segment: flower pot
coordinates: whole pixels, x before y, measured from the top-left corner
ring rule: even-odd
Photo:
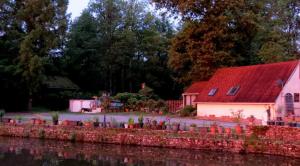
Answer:
[[[243,130],[241,126],[239,124],[235,126],[236,135],[237,134],[242,134],[242,130]]]
[[[87,127],[92,127],[93,125],[93,123],[91,122],[84,122],[84,126]]]
[[[99,127],[99,122],[93,122],[94,127]]]
[[[134,127],[134,126],[135,125],[131,124],[127,126],[131,129],[135,128]]]
[[[16,120],[12,119],[8,122],[11,124],[16,124]]]
[[[77,121],[76,124],[78,126],[83,126],[83,123],[81,121]]]
[[[231,128],[225,128],[225,133],[228,135],[232,134],[231,133]]]
[[[53,121],[53,125],[58,125],[58,120],[53,120],[52,123]]]
[[[139,127],[142,128],[143,128],[144,124],[145,123],[139,123]]]
[[[43,123],[44,122],[40,119],[36,119],[35,122],[36,125],[42,125]]]
[[[124,125],[124,129],[125,127],[127,129],[129,126],[126,122]]]
[[[64,120],[62,123],[63,126],[69,126],[70,124],[69,120]]]
[[[217,127],[213,125],[213,126],[210,127],[210,133],[212,134],[216,134]]]

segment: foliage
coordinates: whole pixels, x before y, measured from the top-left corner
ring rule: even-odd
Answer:
[[[52,121],[58,121],[59,119],[59,112],[53,112],[51,113]]]
[[[140,114],[138,118],[139,125],[140,123],[141,125],[144,121],[144,117],[143,114]]]
[[[94,92],[102,90],[115,94],[119,92],[136,92],[140,89],[140,85],[145,82],[154,89],[153,91],[163,97],[171,97],[171,94],[178,93],[179,86],[173,80],[171,76],[171,72],[167,66],[168,52],[168,47],[175,31],[167,17],[159,18],[155,13],[145,8],[146,4],[142,1],[128,0],[92,0],[88,8],[72,23],[66,49],[65,60],[65,68],[72,80],[85,90]]]
[[[20,121],[24,118],[20,115],[17,115],[15,118],[16,120]]]
[[[1,92],[4,92],[0,99],[5,108],[12,109],[18,109],[26,104],[27,104],[29,109],[31,109],[32,99],[35,96],[40,92],[42,82],[45,75],[50,73],[49,69],[45,68],[45,64],[51,64],[54,50],[61,50],[64,41],[64,37],[67,27],[67,13],[66,15],[68,0],[56,0],[34,1],[35,0],[17,1],[4,0],[0,2],[0,9],[1,13],[0,20],[0,72],[2,77],[0,78]],[[3,101],[4,97],[8,101],[14,101],[14,103],[22,103],[20,106],[12,106]],[[55,68],[54,63],[52,67]]]
[[[187,116],[191,116],[192,114],[196,109],[192,106],[187,106],[185,107],[179,111],[180,116],[184,117]]]
[[[134,120],[131,116],[128,120],[128,125],[134,125]]]
[[[242,115],[243,110],[239,110],[235,112],[231,112],[233,119],[234,117],[234,122],[239,123],[240,123],[243,117],[243,113]]]
[[[0,110],[0,118],[3,118],[4,114],[5,116],[5,111],[4,110]]]
[[[172,41],[169,58],[169,65],[176,74],[177,81],[186,85],[190,84],[193,81],[202,80],[206,80],[219,68],[226,66],[235,66],[283,61],[296,58],[298,52],[297,43],[299,36],[300,1],[294,0],[285,0],[271,1],[267,0],[257,1],[249,0],[199,1],[156,0],[153,0],[159,8],[166,8],[173,12],[182,16],[185,25]]]

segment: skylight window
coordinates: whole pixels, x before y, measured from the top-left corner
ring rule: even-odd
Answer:
[[[238,91],[240,87],[238,86],[233,86],[235,87],[231,87],[227,93],[228,96],[232,96],[236,95],[236,94]]]
[[[208,94],[208,96],[214,96],[216,94],[217,90],[217,88],[212,88]]]

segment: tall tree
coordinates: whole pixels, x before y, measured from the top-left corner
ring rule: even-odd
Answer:
[[[299,2],[292,0],[284,1],[264,0],[260,1],[256,0],[235,0],[213,1],[209,0],[199,1],[194,0],[188,1],[166,0],[153,0],[159,7],[171,9],[171,11],[181,14],[185,22],[185,25],[180,33],[174,38],[170,51],[169,66],[176,72],[178,81],[187,85],[193,81],[208,79],[216,69],[225,66],[245,65],[286,60],[295,58],[294,53],[298,51],[294,43],[299,39],[297,26],[299,23]]]
[[[44,72],[43,68],[45,59],[49,58],[51,55],[51,51],[56,51],[62,47],[62,43],[67,26],[67,17],[66,13],[68,2],[68,0],[47,0],[43,1],[35,0],[12,1],[6,0],[8,1],[1,1],[1,16],[7,19],[3,22],[1,22],[2,28],[0,31],[2,34],[2,38],[8,45],[12,45],[16,44],[14,51],[13,65],[15,69],[14,73],[21,76],[23,85],[27,92],[28,100],[28,109],[30,110],[33,95],[36,93],[41,83]],[[20,34],[16,36],[11,36],[11,34]]]
[[[113,94],[127,91],[136,92],[140,89],[140,85],[145,82],[163,97],[169,97],[171,90],[178,87],[172,86],[164,87],[169,84],[175,85],[170,75],[171,71],[167,67],[168,56],[167,55],[167,49],[170,43],[170,39],[174,33],[173,27],[169,24],[167,19],[158,18],[150,11],[144,9],[145,4],[136,0],[123,1],[125,0],[96,0],[91,2],[89,8],[73,23],[70,31],[69,40],[66,50],[66,59],[68,71],[74,81],[87,91],[97,92],[101,90],[109,92]],[[78,79],[78,72],[81,77],[79,77],[84,79]],[[75,61],[81,61],[80,65]]]

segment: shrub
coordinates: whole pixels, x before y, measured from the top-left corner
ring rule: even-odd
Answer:
[[[134,125],[134,120],[131,116],[128,120],[128,125]]]
[[[4,110],[0,110],[0,118],[3,118],[4,114],[5,116],[5,111]]]
[[[144,121],[144,119],[143,114],[140,114],[138,118],[139,125],[140,123],[141,125]]]
[[[23,117],[22,119],[22,116],[18,115],[14,118],[19,122],[22,121]]]
[[[191,106],[188,106],[184,107],[184,108],[180,110],[179,114],[181,114],[179,115],[183,117],[190,116],[191,116],[196,109],[197,108],[195,108]]]
[[[53,112],[51,113],[52,119],[52,121],[58,121],[59,119],[59,113],[57,112]]]

